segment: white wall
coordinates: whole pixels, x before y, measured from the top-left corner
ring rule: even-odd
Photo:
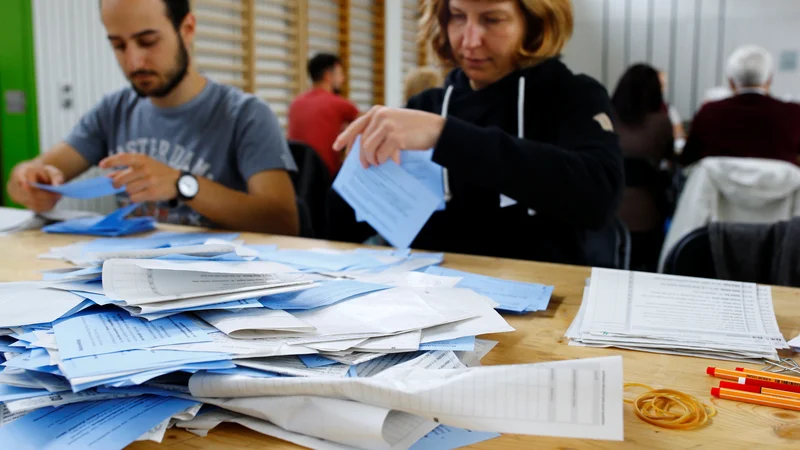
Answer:
[[[118,65],[106,37],[105,31],[101,22],[97,0],[33,0],[33,9],[38,117],[41,152],[46,151],[65,137],[84,114],[102,98],[103,94],[124,87],[127,83]],[[100,212],[109,212],[115,208],[113,198],[86,201],[66,199],[59,203],[58,208],[94,210]],[[61,103],[68,98],[72,103],[67,107]],[[63,92],[67,86],[70,90],[70,95]],[[94,176],[98,174],[96,170],[86,176]]]
[[[384,78],[385,98],[385,105],[392,107],[399,107],[404,106],[403,91],[404,61],[403,48],[404,50],[403,39],[396,38],[403,35],[403,10],[404,6],[403,2],[390,0],[385,3],[385,19],[384,30],[385,34],[384,65],[385,74]]]
[[[684,119],[690,119],[701,104],[706,90],[724,83],[724,69],[727,56],[740,45],[754,43],[763,46],[775,54],[776,61],[784,51],[798,52],[800,45],[800,0],[572,0],[575,10],[575,34],[564,53],[566,62],[574,71],[589,74],[605,84],[611,93],[627,67],[638,62],[646,62],[670,73],[670,102],[677,107]],[[800,70],[777,72],[774,82],[774,93],[780,97],[800,96]]]
[[[67,1],[33,0],[34,31],[40,142],[41,150],[45,151],[65,137],[83,114],[91,108],[105,93],[125,86],[127,82],[118,65],[106,37],[105,31],[100,19],[97,0],[71,0]],[[71,86],[74,102],[68,109],[61,105],[62,95],[61,91],[64,86]]]

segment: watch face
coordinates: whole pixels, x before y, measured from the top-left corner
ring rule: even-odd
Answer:
[[[178,186],[180,193],[183,197],[189,198],[193,198],[197,193],[199,189],[199,184],[196,178],[190,175],[184,175],[179,179]]]

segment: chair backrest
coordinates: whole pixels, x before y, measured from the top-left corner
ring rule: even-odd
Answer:
[[[587,232],[584,245],[585,257],[588,265],[595,267],[599,267],[626,270],[630,269],[630,261],[631,243],[630,234],[627,228],[619,218],[615,217],[607,225],[600,229]]]
[[[296,200],[298,213],[300,232],[300,237],[309,238],[316,238],[315,231],[313,226],[312,217],[309,209],[303,200],[303,199],[298,197]]]
[[[678,241],[666,258],[663,269],[663,273],[673,275],[706,278],[717,278],[711,248],[708,226],[704,226],[691,232]]]
[[[302,200],[307,210],[315,235],[320,238],[327,238],[326,213],[326,202],[327,194],[332,182],[327,166],[312,147],[302,142],[296,141],[289,141],[289,148],[298,167],[298,171],[291,175],[297,197]]]

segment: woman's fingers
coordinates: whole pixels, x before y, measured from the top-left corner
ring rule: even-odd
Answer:
[[[344,149],[350,149],[357,136],[363,133],[364,130],[370,122],[374,113],[380,107],[375,105],[369,112],[352,123],[338,136],[334,143],[333,148],[336,151],[340,151]]]

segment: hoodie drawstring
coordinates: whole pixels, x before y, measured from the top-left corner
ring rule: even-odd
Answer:
[[[525,90],[526,86],[524,77],[520,77],[518,85],[518,101],[517,105],[518,121],[518,130],[517,137],[524,140],[524,120]],[[454,86],[450,85],[446,90],[443,102],[441,115],[444,119],[447,117],[449,105]],[[444,195],[445,202],[447,202],[453,197],[450,189],[449,182],[448,170],[444,167],[442,170],[443,175]],[[500,197],[500,207],[503,208],[517,204],[516,200],[501,194]],[[535,215],[535,211],[529,208],[528,213],[531,216]]]
[[[443,167],[442,170],[443,180],[444,194],[444,198],[445,202],[449,202],[452,197],[452,195],[449,184],[449,177],[448,170]],[[446,119],[448,111],[450,99],[454,88],[451,84],[447,89],[444,97],[442,109],[441,116]]]

